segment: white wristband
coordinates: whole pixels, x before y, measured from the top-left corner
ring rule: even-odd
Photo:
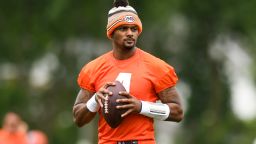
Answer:
[[[86,105],[89,111],[93,112],[97,112],[98,111],[100,107],[96,100],[96,93],[87,101]]]
[[[167,104],[159,103],[155,103],[143,101],[141,101],[142,106],[140,114],[153,118],[160,120],[166,120],[168,118],[170,111],[170,109],[168,105]]]

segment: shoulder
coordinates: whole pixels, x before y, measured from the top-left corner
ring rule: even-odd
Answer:
[[[158,93],[167,88],[175,86],[178,80],[175,70],[172,66],[167,63],[159,58],[156,57],[146,52],[142,51],[141,52],[141,57],[143,60],[143,65],[147,74],[149,79],[151,79],[151,80],[154,85],[154,86],[156,93]]]
[[[108,61],[110,53],[109,51],[108,53],[104,54],[84,65],[79,74],[78,77],[77,81],[80,87],[84,89],[86,89],[90,91],[95,91],[95,87],[94,84],[95,80],[101,73],[104,69],[105,68],[109,66],[110,64]]]
[[[142,57],[143,62],[147,68],[159,70],[170,71],[168,70],[173,69],[173,67],[163,60],[151,54],[140,49],[141,59]]]

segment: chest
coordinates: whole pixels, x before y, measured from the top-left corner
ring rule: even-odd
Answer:
[[[156,95],[154,86],[154,82],[152,78],[152,74],[145,67],[145,66],[139,63],[135,63],[121,67],[112,65],[113,66],[110,66],[101,73],[96,82],[95,85],[96,90],[97,90],[107,82],[114,81],[116,80],[121,82],[129,93],[139,99],[144,100],[150,100],[148,99],[154,100],[157,98]]]

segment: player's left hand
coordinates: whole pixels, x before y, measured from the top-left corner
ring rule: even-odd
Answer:
[[[124,103],[126,104],[116,106],[117,109],[127,109],[127,111],[120,116],[123,117],[124,117],[130,114],[131,113],[139,113],[141,110],[141,101],[139,100],[135,97],[131,95],[127,92],[126,91],[122,91],[120,92],[119,93],[119,94],[126,97],[125,99],[117,99],[116,102],[119,103]]]

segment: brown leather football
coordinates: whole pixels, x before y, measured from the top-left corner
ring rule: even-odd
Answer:
[[[126,112],[127,109],[116,109],[117,104],[118,105],[122,105],[122,103],[116,103],[117,98],[118,99],[127,98],[124,96],[119,95],[119,92],[122,91],[126,91],[123,85],[119,81],[115,81],[115,86],[109,86],[106,88],[114,94],[110,96],[106,95],[107,99],[108,100],[102,100],[103,106],[103,108],[101,110],[104,117],[104,118],[109,125],[110,127],[115,128],[121,123],[122,119],[121,115],[125,112]]]

